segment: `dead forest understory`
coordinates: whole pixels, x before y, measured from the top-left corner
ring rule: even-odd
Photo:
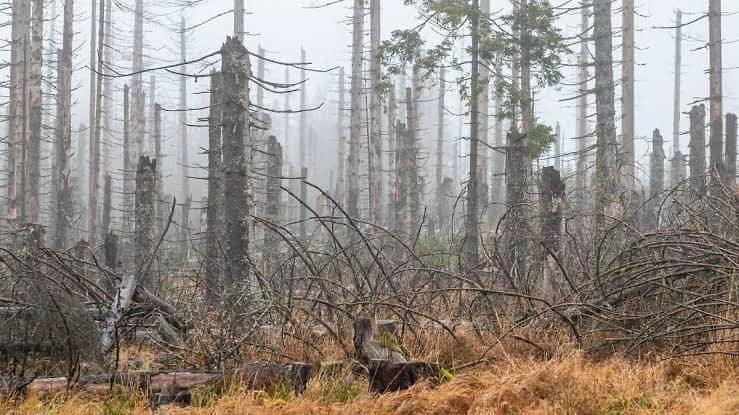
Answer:
[[[202,58],[146,69],[142,65],[143,2],[136,0],[132,72],[113,72],[104,61],[110,0],[93,5],[90,77],[91,88],[88,196],[82,203],[71,171],[72,35],[73,1],[64,1],[63,39],[58,50],[53,133],[51,186],[40,190],[41,78],[44,0],[13,0],[7,151],[3,161],[0,237],[0,414],[59,413],[301,413],[514,414],[739,413],[739,189],[736,185],[736,115],[722,113],[719,70],[710,70],[709,122],[703,103],[689,111],[690,154],[667,158],[659,129],[653,132],[647,169],[635,156],[633,124],[625,114],[622,136],[616,136],[611,3],[621,3],[633,19],[633,1],[595,0],[583,8],[580,92],[596,94],[594,143],[586,148],[587,99],[577,113],[584,125],[575,170],[563,164],[557,135],[535,123],[531,72],[552,58],[542,50],[566,51],[560,34],[558,46],[520,42],[515,51],[483,49],[503,43],[491,25],[489,1],[474,0],[455,17],[469,33],[450,33],[448,37],[469,37],[469,88],[466,106],[469,152],[464,158],[468,177],[447,177],[443,162],[445,146],[444,65],[418,49],[402,52],[389,40],[380,47],[377,1],[370,1],[370,53],[364,52],[364,0],[353,2],[351,100],[344,103],[344,69],[339,70],[337,177],[321,187],[305,165],[305,143],[301,131],[299,170],[274,126],[273,114],[294,113],[303,119],[313,109],[305,105],[306,71],[329,72],[306,63],[281,62],[245,48],[244,1],[234,1],[234,36]],[[160,72],[208,82],[204,122],[207,194],[200,209],[193,207],[186,149],[179,159],[184,201],[167,194],[162,148],[162,106],[153,101],[147,115],[142,75]],[[121,169],[115,179],[100,160],[101,136],[111,125],[103,91],[110,78],[131,80],[122,90]],[[525,40],[545,24],[526,20],[554,13],[547,1],[521,1],[511,32]],[[486,118],[493,84],[491,66],[514,73],[509,97],[495,93],[496,106],[512,99],[512,109]],[[431,133],[419,124],[421,94],[439,92],[439,129]],[[386,86],[381,74],[399,54],[412,72],[412,87]],[[301,92],[300,109],[269,110],[263,102],[263,92]],[[298,83],[265,81],[264,63],[302,71]],[[432,140],[436,146],[434,181],[421,160]],[[208,73],[190,75],[186,66],[210,59]],[[183,115],[187,110],[187,83],[178,84]],[[624,19],[624,41],[633,47],[633,27]],[[187,117],[181,115],[179,137],[187,145]],[[444,10],[425,10],[442,26]],[[201,214],[199,232],[192,230],[190,215]],[[350,112],[347,141],[341,110]],[[712,0],[709,21],[722,17]],[[368,88],[362,78],[363,60],[368,60]],[[493,121],[498,143],[486,138]],[[713,61],[722,41],[709,44]],[[627,82],[622,95],[625,109],[630,98]],[[596,87],[587,89],[592,66]],[[625,50],[624,66],[635,64]],[[34,69],[24,68],[27,51]],[[180,24],[184,51],[185,17]]]

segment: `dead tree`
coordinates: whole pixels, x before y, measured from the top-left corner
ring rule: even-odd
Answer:
[[[478,171],[479,127],[479,65],[480,27],[480,16],[476,13],[471,20],[471,50],[470,121],[470,142],[469,175],[467,186],[467,194],[463,252],[464,264],[465,268],[470,269],[477,266],[479,261],[478,245],[479,239],[479,190]],[[473,10],[479,10],[480,6],[479,0],[472,0]],[[524,103],[529,102],[524,98]]]
[[[243,42],[244,40],[245,27],[244,22],[244,16],[245,12],[244,7],[244,0],[234,0],[234,36],[238,38]]]
[[[222,77],[220,73],[213,71],[211,75],[209,118],[208,177],[208,191],[205,272],[206,276],[205,283],[205,297],[212,301],[216,295],[220,278],[222,265],[219,259],[222,258],[220,243],[223,237],[223,209],[222,156],[222,129],[221,131],[223,92]]]
[[[397,232],[406,232],[408,224],[408,187],[410,167],[409,165],[410,153],[408,146],[409,140],[408,136],[410,135],[404,123],[397,122],[396,131],[396,141],[395,150],[396,166],[394,178],[396,195],[394,205],[394,225]]]
[[[307,137],[306,132],[307,122],[306,118],[308,114],[304,110],[306,107],[306,74],[305,67],[301,67],[300,74],[300,104],[299,125],[299,166],[301,169],[308,166],[306,159],[306,143]],[[305,49],[301,48],[301,62],[306,62],[306,56]]]
[[[395,226],[394,222],[395,216],[395,205],[397,198],[397,185],[396,177],[397,165],[396,161],[397,157],[398,136],[397,129],[398,117],[397,113],[398,109],[396,99],[395,84],[391,84],[389,88],[388,99],[388,110],[387,114],[388,136],[388,171],[390,175],[388,182],[387,209],[387,218],[388,226]]]
[[[130,117],[132,125],[131,131],[132,135],[131,168],[139,156],[143,154],[144,130],[144,103],[142,97],[143,93],[142,82],[143,56],[143,43],[144,5],[143,0],[135,0],[134,13],[133,45],[132,58],[132,71],[133,73],[131,87],[131,101]]]
[[[480,65],[479,70],[479,86],[478,107],[479,115],[477,151],[478,155],[477,165],[478,167],[477,179],[478,185],[478,217],[483,218],[488,218],[484,213],[489,206],[488,174],[489,126],[489,105],[490,71],[487,65]],[[482,17],[480,26],[481,36],[489,36],[490,0],[480,0],[480,12]],[[486,228],[484,226],[486,221],[482,220],[478,227]]]
[[[380,30],[381,26],[381,9],[380,0],[370,0],[370,87],[371,91],[370,98],[370,138],[371,148],[369,161],[370,169],[370,215],[371,221],[377,224],[382,224],[382,173],[383,169],[382,162],[382,143],[381,118],[382,114],[380,94],[381,82]]]
[[[661,202],[658,197],[664,189],[664,166],[665,154],[663,144],[663,139],[658,129],[653,130],[652,145],[653,149],[650,159],[650,194],[647,229],[653,230],[658,228],[659,224],[659,216],[658,212]]]
[[[248,275],[249,223],[250,205],[250,189],[247,175],[250,171],[245,154],[247,150],[245,141],[251,142],[249,130],[249,92],[248,79],[250,75],[250,67],[247,51],[238,38],[228,37],[221,50],[222,64],[221,70],[223,85],[222,118],[224,190],[225,191],[224,212],[226,231],[226,254],[227,260],[224,284],[227,290],[232,290],[235,284],[241,284],[245,282]]]
[[[597,121],[596,134],[596,195],[595,199],[596,207],[596,224],[599,230],[603,229],[608,211],[613,209],[617,203],[614,197],[617,195],[616,172],[614,167],[617,143],[616,139],[614,93],[612,32],[611,23],[611,0],[594,0],[594,28],[593,37],[595,45],[595,65],[596,117]]]
[[[504,146],[503,121],[501,117],[503,113],[503,98],[501,93],[495,87],[495,144],[496,150],[492,150],[491,164],[492,162],[491,175],[491,201],[492,205],[488,210],[488,222],[495,227],[500,216],[501,210],[500,206],[504,201],[503,189],[505,168],[505,153],[501,150]],[[495,64],[500,67],[502,64],[502,58],[498,57]]]
[[[364,33],[364,0],[354,0],[353,7],[353,32],[352,49],[351,102],[350,125],[349,159],[347,177],[347,210],[349,215],[354,218],[359,218],[359,160],[360,144],[362,132],[361,102],[362,84],[363,41]]]
[[[164,227],[164,221],[166,220],[165,213],[166,202],[164,200],[162,168],[156,170],[156,216],[159,229],[158,233],[161,233]],[[154,105],[154,141],[154,152],[156,160],[160,160],[160,165],[162,165],[163,155],[161,145],[161,107],[156,102]]]
[[[507,265],[510,269],[509,273],[514,281],[525,275],[525,268],[528,252],[528,231],[529,227],[527,194],[528,190],[528,177],[529,159],[528,142],[526,136],[514,129],[508,132],[506,152],[506,199],[507,217],[503,229],[504,253]]]
[[[690,112],[690,140],[689,144],[690,150],[689,162],[690,172],[690,185],[693,191],[700,195],[705,195],[706,187],[706,181],[705,176],[706,172],[705,151],[706,144],[705,135],[705,107],[702,103],[700,106],[693,106]]]
[[[577,106],[577,125],[578,145],[576,206],[580,212],[584,212],[586,203],[587,173],[587,158],[588,112],[587,108],[588,104],[588,85],[589,81],[588,64],[588,59],[590,55],[588,48],[589,36],[589,17],[591,6],[587,0],[583,0],[580,5],[581,9],[580,36],[580,49],[578,65],[579,67],[579,88],[578,92],[579,96]]]
[[[722,31],[721,0],[709,0],[709,9],[708,13],[709,23],[709,63],[710,109],[709,113],[710,133],[709,139],[710,177],[709,181],[712,196],[723,196],[720,182],[723,175],[723,115],[722,74],[723,70],[722,63]]]
[[[419,91],[415,88],[406,88],[406,108],[407,124],[405,149],[407,158],[404,163],[407,180],[408,210],[409,217],[405,219],[408,226],[406,230],[412,237],[417,232],[420,219],[420,200],[421,196],[420,181],[418,165],[419,154],[417,134],[418,128],[417,108]]]
[[[307,196],[307,185],[306,183],[308,175],[308,167],[302,167],[300,173],[300,197],[301,201],[299,209],[299,238],[302,244],[306,244],[309,242],[307,238],[307,209],[305,205],[308,201]]]
[[[92,139],[89,143],[89,184],[88,223],[89,243],[94,249],[97,242],[97,216],[99,185],[100,159],[100,147],[103,123],[102,117],[103,81],[103,50],[105,43],[104,34],[105,36],[105,4],[104,0],[99,0],[99,5],[98,44],[92,47],[97,47],[97,69],[91,73],[96,74],[92,79],[97,80],[94,89],[91,85],[91,90],[95,91],[94,98],[94,102],[90,102],[93,108],[94,120],[89,124],[92,131],[90,136]]]
[[[183,111],[187,107],[187,76],[183,75],[179,77],[179,106],[183,110],[179,112],[179,125],[181,164],[181,180],[182,200],[185,201],[191,198],[190,190],[189,169],[189,150],[187,118],[187,111]],[[189,208],[185,209],[183,204],[181,219],[181,230],[180,237],[185,264],[188,261],[190,230],[191,229]],[[183,14],[180,21],[180,56],[181,62],[185,62],[187,58],[186,52],[187,40],[186,34],[185,19]],[[187,66],[183,64],[178,70],[184,75],[187,70]]]
[[[737,168],[737,162],[736,158],[737,150],[737,115],[730,113],[726,115],[726,159],[725,163],[726,185],[731,189],[735,188],[736,184]]]
[[[104,182],[103,202],[102,223],[102,234],[105,238],[110,230],[111,219],[112,201],[111,199],[112,195],[112,178],[110,174],[106,174]]]
[[[448,219],[447,214],[448,209],[446,196],[442,191],[442,187],[444,164],[444,132],[445,110],[445,102],[446,82],[444,78],[445,74],[445,70],[443,66],[439,70],[439,89],[437,121],[436,152],[435,179],[436,207],[436,226],[440,231],[442,226]]]
[[[675,188],[685,177],[685,165],[680,148],[680,122],[681,112],[680,108],[681,94],[681,77],[682,45],[682,12],[678,9],[676,13],[675,52],[674,82],[673,131],[673,139],[672,143],[673,149],[673,157],[671,163],[671,186]]]
[[[140,156],[136,173],[135,208],[135,218],[136,222],[135,233],[135,263],[139,271],[137,277],[137,282],[143,286],[148,286],[151,280],[148,274],[142,274],[147,272],[147,265],[151,260],[152,251],[154,242],[155,196],[157,161],[156,159],[151,160],[148,156]]]
[[[42,53],[44,14],[44,0],[33,0],[33,9],[31,42],[30,85],[29,89],[30,99],[30,112],[29,116],[30,132],[27,154],[26,180],[27,184],[26,189],[27,222],[39,223],[39,199],[42,128],[42,82],[41,78],[42,66]]]
[[[540,198],[541,222],[544,268],[542,285],[543,295],[553,301],[559,300],[564,295],[564,282],[558,277],[560,273],[557,263],[559,257],[562,222],[562,212],[564,205],[565,186],[560,177],[560,172],[552,167],[543,167]]]
[[[129,98],[130,92],[129,86],[126,84],[124,87],[123,112],[123,190],[122,205],[121,209],[123,226],[124,246],[129,247],[131,238],[130,237],[134,221],[132,214],[134,205],[133,207],[132,197],[135,191],[135,180],[132,153],[132,149],[130,133],[130,102]],[[130,251],[124,253],[130,255]]]
[[[280,220],[280,193],[283,159],[282,148],[275,136],[270,136],[268,140],[267,152],[268,156],[266,190],[266,219],[272,223],[277,224]],[[274,232],[268,230],[265,239],[265,252],[267,252],[268,260],[267,262],[270,267],[276,262],[273,259],[279,251],[279,247],[280,237]]]
[[[67,244],[67,232],[70,227],[73,211],[70,158],[71,152],[71,109],[72,99],[71,95],[72,85],[73,23],[74,11],[73,0],[67,0],[64,4],[64,22],[63,27],[62,50],[57,50],[57,60],[61,64],[57,66],[57,95],[55,132],[56,142],[55,164],[58,178],[58,182],[51,185],[57,186],[57,200],[53,248],[62,250]]]
[[[625,183],[625,188],[631,191],[635,191],[635,151],[634,147],[635,129],[634,81],[635,75],[635,64],[634,51],[635,47],[634,24],[634,18],[635,14],[634,5],[634,0],[623,0],[622,13],[623,36],[622,59],[622,80],[621,84],[622,94],[622,110],[621,125],[623,149],[624,167],[622,173]]]
[[[345,76],[344,69],[342,66],[339,71],[338,97],[337,118],[337,172],[335,194],[334,196],[343,207],[346,203],[345,188],[346,171],[345,167],[346,151],[346,139],[344,127],[345,93]]]

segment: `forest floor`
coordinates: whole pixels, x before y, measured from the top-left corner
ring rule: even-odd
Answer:
[[[450,381],[438,386],[419,384],[405,391],[377,396],[368,395],[365,382],[357,381],[324,382],[317,378],[311,381],[305,394],[296,397],[286,392],[274,391],[269,393],[244,391],[237,387],[219,391],[204,389],[193,393],[193,406],[182,408],[170,405],[153,410],[148,409],[144,396],[119,391],[103,396],[75,396],[55,399],[28,397],[20,402],[0,401],[0,414],[196,414],[529,414],[739,414],[739,360],[734,357],[707,356],[678,362],[654,360],[637,362],[615,357],[596,362],[583,357],[581,353],[572,352],[544,361],[531,358],[509,356],[460,372]]]

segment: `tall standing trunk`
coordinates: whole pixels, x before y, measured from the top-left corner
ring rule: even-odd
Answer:
[[[736,185],[737,167],[737,115],[730,113],[726,115],[726,162],[725,160],[726,185],[731,189],[735,189]]]
[[[149,286],[151,281],[148,268],[148,264],[151,260],[153,254],[154,234],[155,199],[155,186],[157,163],[156,159],[152,160],[147,156],[140,156],[136,173],[135,208],[136,231],[135,232],[135,262],[137,269],[137,283],[141,286]]]
[[[104,34],[105,10],[105,2],[100,0],[99,5],[98,41],[97,50],[97,67],[96,71],[91,71],[93,75],[97,72],[95,89],[94,116],[94,121],[91,121],[90,126],[94,126],[94,131],[89,144],[90,149],[89,166],[89,188],[88,219],[89,245],[94,249],[97,243],[97,216],[99,185],[100,157],[100,146],[103,126],[102,117],[103,81],[103,50],[105,42]]]
[[[345,165],[346,139],[344,125],[345,97],[345,76],[344,69],[342,66],[339,71],[338,91],[337,124],[337,173],[335,195],[336,200],[343,206],[345,206],[345,177],[346,179]]]
[[[244,21],[245,12],[244,7],[244,0],[234,0],[234,36],[238,38],[244,43],[244,26],[245,28]]]
[[[370,213],[371,221],[377,224],[382,224],[382,143],[381,120],[382,114],[380,94],[381,82],[380,42],[381,38],[381,0],[370,0],[370,46],[371,50],[370,69],[370,86],[371,90],[370,99],[370,135],[371,149],[369,162],[371,167],[370,178]]]
[[[49,177],[42,187],[48,190],[45,199],[41,204],[46,209],[43,216],[48,224],[49,228],[52,232],[55,228],[54,204],[57,199],[57,191],[58,176],[56,166],[56,140],[52,133],[42,144],[41,154],[48,154],[44,168],[46,170]],[[54,105],[57,82],[55,78],[55,65],[49,64],[56,61],[56,47],[49,47],[47,49],[46,62],[47,60],[45,78],[47,82],[42,82],[46,89],[42,96],[43,106],[48,109],[44,112],[42,125],[53,126],[55,121]],[[57,45],[56,30],[56,24],[58,11],[56,1],[52,1],[49,8],[45,8],[47,15],[46,19],[49,23],[49,29],[48,42],[52,45]],[[5,212],[5,210],[0,202],[0,212]],[[51,235],[53,242],[53,232]]]
[[[404,161],[406,168],[404,174],[407,185],[408,205],[407,232],[412,237],[417,233],[420,220],[420,185],[418,163],[419,154],[418,141],[416,134],[418,130],[417,106],[419,101],[416,88],[406,88],[406,115],[407,119],[406,142],[404,150],[406,151],[406,160]]]
[[[715,196],[723,195],[720,182],[723,175],[723,116],[722,65],[722,11],[721,0],[709,0],[709,55],[710,109],[709,113],[710,133],[709,139],[710,161],[710,176],[711,194]]]
[[[306,133],[307,124],[306,121],[306,111],[303,110],[306,108],[306,73],[304,65],[300,71],[300,109],[301,111],[299,115],[299,164],[300,168],[307,167],[306,154],[306,142],[307,138]],[[306,55],[305,51],[301,46],[301,62],[306,62]]]
[[[158,103],[155,102],[154,107],[154,114],[153,118],[154,126],[153,136],[154,146],[154,152],[156,160],[159,160],[160,168],[156,170],[156,213],[157,223],[159,227],[157,233],[161,234],[166,225],[165,210],[166,206],[164,202],[163,181],[163,174],[162,176],[163,165],[162,161],[163,157],[161,145],[161,108]]]
[[[209,126],[208,161],[208,193],[207,216],[206,257],[205,272],[206,276],[205,285],[205,296],[208,301],[212,301],[217,297],[222,264],[219,260],[222,256],[220,252],[220,242],[223,237],[222,217],[223,213],[223,187],[221,171],[222,167],[222,133],[221,129],[222,117],[223,87],[221,73],[211,71],[210,101],[208,122]]]
[[[504,190],[503,187],[505,171],[505,154],[501,151],[504,147],[503,122],[502,118],[503,110],[503,98],[501,92],[500,94],[495,87],[495,145],[496,149],[492,153],[491,162],[492,160],[491,179],[491,201],[492,205],[488,210],[488,221],[492,228],[495,228],[500,217],[501,205],[504,200],[503,194]],[[496,60],[496,67],[502,67],[502,58],[498,57]]]
[[[388,225],[395,226],[395,216],[394,212],[397,199],[397,188],[396,171],[398,167],[396,162],[397,156],[398,139],[397,131],[398,115],[397,113],[398,109],[396,99],[395,84],[391,84],[389,88],[388,99],[388,152],[388,170],[389,174],[388,187],[388,200],[387,217]]]
[[[134,209],[132,196],[133,197],[135,190],[135,173],[133,165],[133,154],[130,133],[130,115],[131,111],[130,104],[130,89],[127,83],[124,87],[123,110],[123,187],[122,207],[121,208],[122,215],[124,243],[126,249],[124,255],[128,261],[130,258],[130,250],[131,230],[134,223],[134,219],[132,213]]]
[[[634,146],[635,132],[635,116],[634,93],[635,65],[634,51],[635,49],[634,18],[635,14],[634,5],[634,0],[623,0],[622,13],[623,36],[622,57],[622,111],[621,124],[623,147],[624,169],[622,173],[623,175],[625,188],[631,191],[635,191],[635,150]]]
[[[439,70],[439,91],[438,102],[437,125],[436,148],[435,182],[436,226],[441,235],[442,225],[446,222],[448,218],[446,198],[442,191],[442,185],[444,177],[444,135],[446,82],[445,77],[445,70],[443,66]]]
[[[587,160],[588,110],[588,87],[589,81],[588,64],[589,52],[588,48],[589,38],[589,15],[591,6],[588,0],[583,0],[580,5],[581,9],[580,35],[579,76],[578,84],[579,84],[577,111],[578,156],[577,165],[577,183],[576,204],[577,208],[581,213],[585,212],[586,203],[587,179]]]
[[[398,122],[396,128],[396,138],[395,155],[396,161],[395,180],[395,188],[396,192],[394,204],[394,223],[396,234],[400,232],[406,232],[408,223],[408,186],[410,169],[409,165],[410,151],[408,147],[409,139],[409,133],[404,123]]]
[[[477,178],[478,184],[478,223],[480,218],[488,218],[484,214],[489,207],[488,175],[489,113],[489,96],[490,72],[487,65],[481,65],[479,68],[480,73],[479,86],[478,106],[479,110],[479,141],[477,142],[478,164]],[[483,36],[488,36],[489,30],[490,0],[480,0],[481,14],[481,32]],[[487,221],[481,221],[479,227],[483,225]]]
[[[102,162],[108,171],[107,167],[111,160],[111,153],[112,143],[108,141],[112,135],[113,127],[113,77],[104,77],[103,82],[103,116],[104,127],[103,134],[101,138],[102,154]],[[113,28],[112,5],[112,0],[105,0],[106,7],[105,14],[104,51],[103,58],[104,62],[111,62],[113,50],[112,45],[113,40],[112,35]],[[108,237],[105,233],[104,237]],[[157,160],[162,160],[158,157]]]
[[[673,119],[673,138],[672,142],[673,152],[673,157],[671,163],[671,186],[675,188],[685,177],[685,164],[681,153],[680,140],[680,122],[681,112],[680,108],[681,94],[681,81],[682,39],[682,12],[678,9],[676,13],[675,51],[674,80]]]
[[[101,233],[103,236],[107,236],[110,230],[111,221],[112,199],[112,177],[107,173],[104,180],[103,201],[103,207],[101,229]]]
[[[134,168],[139,156],[143,155],[144,133],[144,117],[143,86],[142,82],[143,56],[143,39],[144,5],[143,0],[135,0],[134,15],[133,49],[132,56],[132,69],[133,73],[131,84],[131,107],[130,112],[132,127],[131,129],[132,139],[131,167]]]
[[[352,52],[351,99],[349,161],[347,179],[348,183],[347,204],[347,210],[349,215],[354,218],[359,218],[359,161],[360,143],[362,132],[361,100],[362,86],[362,70],[364,25],[364,0],[354,0],[353,11],[353,29]]]
[[[705,195],[706,187],[706,172],[705,149],[706,145],[705,134],[705,107],[702,103],[700,106],[693,106],[690,112],[690,140],[689,144],[690,152],[689,158],[690,176],[690,185],[693,191],[700,195]]]
[[[189,167],[189,148],[187,118],[187,111],[183,111],[187,108],[187,77],[183,74],[179,79],[179,107],[184,110],[179,113],[179,127],[181,163],[181,181],[182,200],[185,202],[191,198],[190,190]],[[189,254],[190,222],[190,214],[188,204],[185,203],[182,208],[181,221],[181,233],[180,237],[182,245],[182,250],[186,264]],[[187,41],[184,14],[180,21],[180,61],[183,62],[179,69],[181,73],[186,74],[187,67],[184,63],[187,58]]]
[[[26,193],[28,210],[28,221],[32,223],[39,223],[40,172],[42,131],[42,82],[41,78],[42,66],[42,53],[44,14],[44,0],[33,0],[33,10],[31,44],[30,113],[30,138],[27,157],[27,179],[28,184]]]
[[[658,129],[653,130],[652,142],[653,150],[650,159],[650,185],[649,213],[648,211],[649,222],[647,225],[649,230],[657,229],[659,225],[659,209],[662,202],[658,199],[664,188],[664,164],[665,154],[663,144],[663,138]]]
[[[225,191],[224,212],[226,231],[226,254],[228,259],[224,281],[225,288],[232,294],[235,284],[244,284],[248,275],[248,263],[249,237],[250,191],[248,175],[250,171],[246,155],[247,149],[246,143],[252,144],[249,129],[249,93],[248,80],[251,72],[247,51],[239,39],[229,37],[221,49],[223,90],[222,118],[224,190]]]
[[[72,209],[71,167],[69,162],[71,151],[71,108],[73,37],[73,30],[74,4],[73,0],[65,0],[64,7],[62,50],[57,52],[57,95],[55,135],[57,143],[55,156],[58,182],[53,184],[57,189],[55,229],[54,248],[61,249],[67,246],[67,232],[71,225]]]
[[[307,236],[307,210],[305,205],[308,203],[307,186],[306,182],[308,179],[308,167],[301,167],[300,173],[299,196],[301,201],[299,209],[300,214],[299,221],[299,236],[300,242],[306,246],[309,242]]]
[[[509,268],[506,273],[512,278],[509,282],[516,287],[526,273],[526,268],[529,241],[528,236],[529,227],[527,202],[528,187],[527,172],[530,167],[530,161],[527,136],[517,131],[515,124],[507,135],[505,174],[506,186],[506,217],[503,227],[504,254]]]
[[[525,135],[533,130],[535,122],[531,84],[531,68],[530,64],[531,60],[531,54],[529,46],[532,42],[528,19],[528,0],[521,0],[519,13],[520,15],[520,88],[522,111],[521,109],[522,131]]]
[[[594,30],[593,37],[595,45],[595,63],[596,117],[597,121],[596,132],[597,149],[596,162],[596,224],[599,230],[603,230],[607,213],[615,208],[616,196],[617,196],[616,175],[614,167],[617,141],[616,140],[614,93],[612,38],[611,15],[611,0],[594,0]]]
[[[272,223],[277,224],[280,220],[280,199],[282,176],[282,160],[283,162],[282,148],[275,136],[270,136],[267,143],[267,160],[266,201],[266,219]],[[279,252],[279,247],[280,235],[268,229],[265,238],[265,251],[268,253],[274,253]],[[276,262],[276,255],[268,255],[267,264],[271,272]]]
[[[480,0],[473,0],[472,5],[475,12],[471,20],[471,74],[470,97],[470,143],[469,176],[467,187],[467,208],[465,220],[465,234],[463,250],[464,269],[472,269],[478,265],[479,259],[478,246],[479,234],[478,205],[479,201],[478,166],[479,115],[479,68],[480,20],[479,16]]]
[[[94,143],[97,122],[96,113],[96,88],[97,52],[98,44],[97,37],[98,33],[97,26],[98,5],[97,0],[91,0],[90,38],[89,51],[89,90],[88,113],[88,127],[86,140],[87,146],[87,160],[88,164],[80,169],[80,178],[87,176],[87,200],[83,202],[86,207],[86,216],[87,236],[88,242],[92,242],[94,232],[92,228],[96,219],[93,219],[90,214],[93,210],[92,206],[94,197],[96,203],[96,193],[92,192],[92,187],[98,185],[92,177],[95,149]],[[80,142],[82,142],[82,136],[80,133]]]
[[[554,166],[557,171],[560,172],[562,171],[562,167],[561,148],[562,142],[561,127],[559,122],[556,123],[555,131],[554,154]]]

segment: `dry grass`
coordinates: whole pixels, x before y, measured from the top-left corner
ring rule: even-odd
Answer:
[[[306,394],[300,397],[243,391],[233,387],[220,395],[210,394],[201,407],[178,408],[167,407],[160,409],[159,413],[182,414],[460,414],[739,414],[739,360],[723,357],[708,357],[680,363],[638,363],[616,358],[594,363],[576,352],[546,361],[540,361],[529,358],[508,356],[484,367],[478,367],[457,375],[452,381],[437,387],[421,384],[406,391],[375,397],[367,394],[365,384],[342,377],[333,380],[319,379],[312,381]],[[143,396],[117,392],[105,397],[76,396],[66,399],[42,401],[32,397],[22,402],[0,402],[0,414],[148,414]],[[199,391],[207,395],[210,391]]]

